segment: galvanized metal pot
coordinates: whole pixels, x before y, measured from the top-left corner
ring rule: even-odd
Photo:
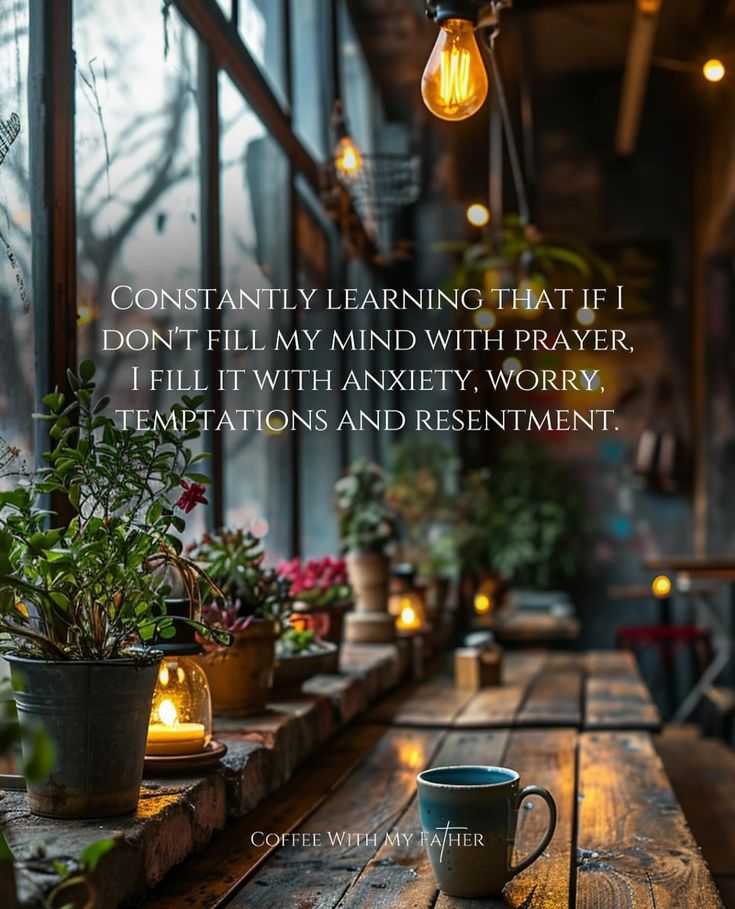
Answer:
[[[40,725],[51,739],[55,749],[55,766],[47,779],[28,781],[28,800],[32,812],[43,816],[61,818],[94,818],[128,814],[137,809],[152,699],[161,653],[153,650],[143,658],[100,661],[46,661],[7,656],[11,669],[17,709],[22,733],[29,733]]]

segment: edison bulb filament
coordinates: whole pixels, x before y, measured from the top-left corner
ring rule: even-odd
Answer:
[[[452,121],[467,119],[479,110],[487,97],[488,81],[485,65],[476,40],[473,25],[469,20],[449,18],[441,23],[438,37],[423,74],[421,88],[423,100],[430,111],[442,119]]]

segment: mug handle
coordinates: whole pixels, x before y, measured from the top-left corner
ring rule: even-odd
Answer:
[[[516,802],[516,809],[519,809],[524,799],[532,795],[537,795],[545,801],[549,809],[550,818],[548,827],[540,843],[530,855],[509,869],[512,876],[514,876],[528,867],[540,856],[549,844],[555,831],[557,820],[557,812],[555,802],[549,791],[543,787],[535,785],[527,785],[518,795]]]

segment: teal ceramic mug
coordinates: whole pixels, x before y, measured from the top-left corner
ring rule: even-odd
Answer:
[[[490,766],[469,765],[431,768],[419,774],[417,780],[420,817],[423,830],[422,842],[426,846],[438,887],[451,897],[480,898],[499,896],[509,880],[536,860],[549,844],[556,826],[556,806],[551,794],[543,787],[531,785],[519,790],[519,774],[511,769]],[[514,865],[512,861],[519,807],[524,799],[535,794],[547,803],[550,815],[548,827],[540,843],[530,855]]]

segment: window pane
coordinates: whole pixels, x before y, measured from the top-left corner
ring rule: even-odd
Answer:
[[[342,465],[341,446],[347,442],[346,433],[333,429],[342,411],[343,397],[338,388],[326,389],[320,387],[316,390],[308,388],[299,394],[299,409],[302,413],[325,409],[330,427],[327,431],[303,431],[299,445],[301,551],[305,558],[337,553],[339,545],[334,507],[333,485],[340,474]],[[310,311],[299,310],[299,328],[321,329],[325,336],[338,327],[338,311],[324,308],[325,291],[330,285],[332,246],[323,220],[315,215],[313,207],[300,200],[296,218],[298,253],[297,287],[317,290]],[[338,382],[342,373],[341,356],[338,351],[328,351],[323,344],[317,351],[300,351],[298,358],[298,369],[318,370],[322,376],[325,370],[333,370],[333,381]]]
[[[345,0],[339,4],[339,28],[340,84],[343,103],[350,133],[360,149],[369,153],[373,151],[374,125],[373,95],[370,75],[363,51]]]
[[[279,99],[285,102],[287,96],[285,58],[285,7],[284,0],[240,0],[239,13],[239,30],[244,43],[264,73]]]
[[[34,409],[35,381],[34,337],[31,306],[31,206],[29,192],[28,104],[27,95],[28,43],[28,4],[23,0],[0,0],[0,122],[0,213],[0,436],[9,444],[23,449],[30,466],[32,446],[32,425],[31,414]]]
[[[294,127],[310,151],[318,158],[324,158],[327,150],[327,138],[331,103],[328,37],[329,7],[323,0],[291,0],[292,98]]]
[[[181,393],[150,389],[150,381],[132,392],[132,366],[138,366],[144,379],[150,369],[183,369],[186,378],[201,365],[200,343],[187,350],[180,331],[173,349],[102,352],[105,330],[126,333],[139,329],[200,329],[200,313],[166,306],[146,310],[113,308],[110,291],[118,285],[152,289],[145,299],[150,302],[161,291],[200,287],[199,141],[196,87],[197,42],[173,6],[162,16],[160,0],[76,0],[74,38],[77,61],[76,106],[79,344],[81,357],[89,356],[97,362],[100,389],[112,395],[114,408],[164,409]],[[204,519],[204,509],[195,509],[188,526]],[[129,292],[122,295],[122,306],[131,299]]]
[[[222,257],[223,285],[237,300],[240,289],[251,295],[264,288],[288,288],[289,248],[289,161],[226,75],[220,76]],[[225,498],[227,524],[251,529],[259,535],[265,534],[269,558],[288,556],[291,544],[290,511],[290,433],[252,430],[225,432]],[[287,352],[274,353],[272,339],[278,328],[287,329],[290,312],[264,307],[222,311],[223,328],[239,330],[243,340],[255,329],[267,349],[263,351],[224,352],[224,369],[247,370],[247,393],[231,388],[224,393],[224,408],[234,413],[238,409],[270,411],[289,409],[288,392],[277,390],[255,391],[250,370],[286,369],[289,365]]]
[[[378,433],[372,427],[347,433],[347,448],[349,461],[353,462],[361,457],[374,461],[377,455]],[[347,277],[347,287],[358,289],[357,299],[362,299],[372,286],[373,276],[368,266],[361,260],[353,260],[348,264]],[[354,415],[361,410],[371,412],[383,406],[378,391],[373,389],[368,393],[348,389],[346,396],[346,405]],[[356,331],[373,329],[377,315],[366,308],[347,312],[348,329]],[[369,350],[349,352],[349,362],[347,368],[355,371],[358,376],[372,369],[372,356]],[[390,433],[379,433],[386,436]]]

